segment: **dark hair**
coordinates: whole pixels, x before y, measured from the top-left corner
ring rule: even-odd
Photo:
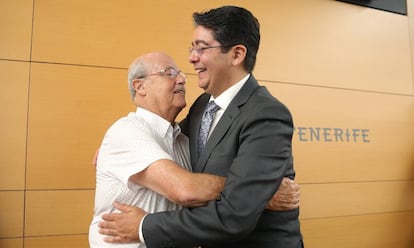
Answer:
[[[247,71],[251,72],[255,65],[257,52],[258,52],[260,40],[260,24],[250,11],[241,7],[233,6],[224,6],[219,8],[209,10],[209,11],[197,13],[193,13],[194,24],[197,26],[199,25],[212,30],[214,38],[222,45],[222,52],[228,52],[231,46],[241,44],[247,48],[247,54],[244,62],[244,66]]]

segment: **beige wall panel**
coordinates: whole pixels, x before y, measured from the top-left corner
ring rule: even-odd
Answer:
[[[411,17],[409,18],[408,19],[409,27],[409,31],[408,31],[410,35],[411,54],[411,58],[412,62],[411,72],[413,75],[413,79],[414,78],[414,5],[414,1],[410,0],[411,4],[411,8],[413,13]],[[411,81],[414,86],[414,79]]]
[[[135,56],[153,50],[162,50],[167,52],[177,59],[178,64],[182,65],[184,71],[193,71],[187,61],[193,26],[191,16],[193,12],[232,3],[248,7],[261,3],[253,3],[247,0],[235,1],[212,0],[203,2],[170,0],[137,1],[95,0],[88,1],[78,0],[67,1],[37,0],[35,4],[35,11],[33,39],[33,60],[75,64],[100,65],[125,68]]]
[[[25,229],[25,236],[39,236],[50,235],[73,234],[84,234],[88,233],[90,221],[92,221],[94,196],[94,190],[59,190],[55,191],[27,191],[26,196]]]
[[[47,61],[76,64],[87,64],[120,67],[126,67],[135,56],[151,50],[166,50],[175,57],[186,56],[189,43],[189,34],[192,29],[190,15],[193,8],[190,2],[183,7],[182,1],[120,1],[108,0],[100,1],[96,0],[92,1],[77,0],[73,1],[54,1],[41,0],[36,1],[35,12],[33,46],[33,60],[40,61]]]
[[[294,136],[294,147],[295,165],[298,173],[296,178],[301,182],[336,182],[390,180],[401,180],[414,179],[414,97],[352,91],[315,87],[271,83],[263,82],[273,94],[285,103],[291,110],[296,128]],[[311,136],[311,128],[327,128],[330,135],[325,139],[320,130],[319,141]],[[345,135],[347,130],[352,133],[352,129],[359,129],[355,142],[351,135],[348,142]],[[335,135],[335,127],[343,131],[343,135]],[[362,129],[366,129],[365,133],[367,137],[362,136]],[[299,128],[303,129],[299,136]]]
[[[0,133],[0,190],[20,190],[24,189],[24,180],[26,149],[27,110],[28,98],[29,76],[29,63],[23,62],[0,61],[0,80],[2,88],[0,92],[0,114],[1,118]]]
[[[392,247],[405,248],[411,248],[414,242],[414,238],[413,234],[414,230],[414,211],[407,212],[373,215],[351,216],[321,219],[305,220],[301,221],[302,232],[304,236],[305,247],[310,248],[328,248],[332,247],[339,248],[388,248]]]
[[[57,247],[62,248],[89,248],[88,237],[87,235],[71,235],[69,236],[53,236],[37,237],[33,237],[25,238],[25,248],[53,248]]]
[[[32,25],[33,0],[2,0],[0,3],[0,59],[29,60],[30,58],[31,35]]]
[[[0,237],[0,247],[9,248],[23,248],[23,238],[13,239],[1,239]]]
[[[392,13],[335,1],[318,0],[304,1],[268,1],[264,4],[257,4],[255,9],[261,22],[262,43],[258,58],[256,73],[259,79],[266,80],[355,89],[380,92],[389,92],[403,94],[414,94],[414,88],[412,82],[410,51],[407,16]]]
[[[88,67],[41,64],[32,63],[28,144],[27,183],[27,189],[56,189],[91,188],[95,187],[95,170],[91,163],[94,153],[99,146],[106,129],[117,119],[135,109],[130,98],[127,87],[126,70]]]
[[[307,219],[312,218],[317,218],[343,216],[404,211],[414,210],[414,181],[392,181],[388,182],[376,182],[354,183],[336,183],[314,184],[301,184],[301,218]]]
[[[186,61],[188,56],[186,50],[191,40],[192,29],[191,20],[192,12],[231,3],[250,8],[262,23],[262,43],[256,73],[259,79],[366,90],[407,94],[413,94],[412,76],[409,72],[411,64],[409,52],[410,50],[406,16],[361,7],[334,1],[317,0],[307,1],[268,1],[264,2],[234,1],[210,1],[206,3],[174,1],[131,1],[127,3],[108,0],[104,1],[52,1],[36,1],[35,12],[33,46],[33,60],[38,61],[46,61],[76,64],[87,64],[123,67],[136,55],[147,51],[160,49],[171,53],[182,66],[185,71],[191,71],[191,67]],[[142,20],[151,24],[137,27],[137,23]],[[170,17],[173,12],[175,17],[163,21],[162,16]],[[137,12],[141,13],[137,22]]]
[[[23,224],[24,202],[24,191],[0,191],[0,238],[6,238],[23,237]]]

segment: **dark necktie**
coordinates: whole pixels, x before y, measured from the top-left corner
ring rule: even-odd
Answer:
[[[210,101],[207,106],[204,113],[202,118],[199,136],[198,141],[198,151],[200,155],[205,146],[209,132],[210,129],[214,118],[215,112],[220,108],[214,101]]]

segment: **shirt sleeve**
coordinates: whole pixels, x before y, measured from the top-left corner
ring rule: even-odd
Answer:
[[[139,233],[138,231],[139,238],[141,242],[141,243],[145,244],[145,242],[143,234],[143,229],[142,231],[143,226],[143,222],[145,218],[147,215],[147,213],[141,220],[141,221],[139,225]]]
[[[128,118],[123,118],[118,121],[112,126],[108,130],[104,137],[100,150],[98,158],[98,165],[109,173],[113,174],[114,177],[119,179],[128,186],[128,179],[133,175],[143,170],[156,161],[162,159],[172,159],[167,150],[166,146],[162,144],[162,141],[150,128],[135,121],[128,120]]]

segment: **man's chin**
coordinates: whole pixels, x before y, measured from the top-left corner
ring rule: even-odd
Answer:
[[[179,104],[177,108],[180,110],[178,111],[180,111],[186,107],[186,103],[184,102],[183,104]]]
[[[199,80],[199,85],[198,83],[199,88],[204,89],[202,90],[206,90],[208,86],[208,84],[204,83],[200,81]]]

